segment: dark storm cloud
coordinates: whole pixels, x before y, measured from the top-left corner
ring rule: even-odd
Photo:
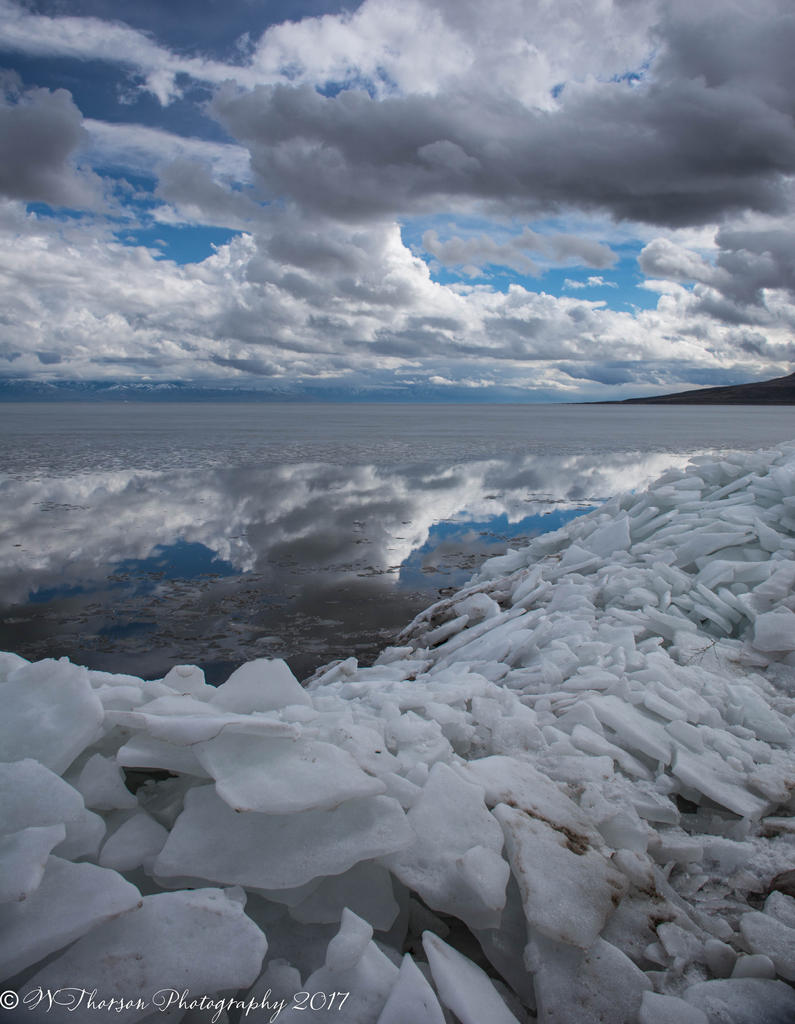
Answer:
[[[717,257],[717,266],[726,274],[726,283],[722,290],[730,297],[739,302],[760,304],[762,300],[762,289],[785,289],[795,296],[795,236],[791,230],[783,229],[753,230],[735,229],[722,229],[715,238],[721,249]]]
[[[10,198],[51,203],[66,206],[84,206],[91,198],[89,188],[77,178],[71,162],[72,155],[82,139],[82,117],[67,91],[60,89],[54,92],[44,89],[33,89],[20,96],[16,95],[0,100],[0,137],[3,141],[3,155],[0,161],[0,193]]]
[[[730,339],[731,343],[736,346],[738,350],[750,356],[770,360],[779,360],[784,366],[795,361],[795,340],[779,344],[772,342],[764,335],[749,328],[732,332]]]
[[[795,63],[792,58],[792,45],[795,28],[795,12],[787,0],[772,3],[758,2],[747,5],[744,11],[734,4],[729,9],[724,3],[711,5],[693,4],[689,12],[684,4],[668,9],[664,8],[658,33],[665,46],[658,60],[659,73],[671,79],[703,79],[707,88],[742,87],[759,96],[773,109],[792,113],[795,102]]]
[[[718,230],[715,240],[718,247],[713,263],[708,262],[697,254],[665,239],[656,239],[644,248],[638,260],[641,268],[646,275],[685,282],[692,281],[699,282],[693,293],[695,300],[694,309],[728,324],[762,324],[769,321],[770,313],[767,307],[766,292],[778,290],[795,298],[795,236],[790,227],[769,227],[763,228],[734,227]]]
[[[486,200],[517,212],[572,206],[607,210],[615,217],[671,226],[706,223],[738,210],[774,211],[783,208],[782,177],[795,171],[793,53],[795,49],[795,16],[766,10],[761,14],[668,18],[659,28],[661,57],[641,83],[613,82],[567,85],[553,111],[531,110],[508,98],[453,94],[393,97],[377,101],[364,92],[344,91],[332,99],[307,86],[260,86],[250,92],[221,91],[213,108],[225,127],[250,147],[255,171],[271,196],[288,196],[308,208],[353,221],[402,210],[423,211],[443,197]]]

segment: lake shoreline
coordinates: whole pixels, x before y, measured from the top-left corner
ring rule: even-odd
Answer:
[[[527,1022],[553,995],[557,1014],[571,1024],[596,1004],[613,1020],[631,1020],[658,995],[679,1014],[720,1003],[785,1019],[795,1005],[787,944],[795,938],[791,884],[795,685],[792,584],[795,579],[794,445],[718,458],[704,456],[522,548],[489,560],[469,586],[425,610],[370,668],[342,658],[300,685],[283,662],[265,659],[243,665],[220,687],[207,686],[200,668],[181,665],[159,682],[84,670],[63,660],[28,664],[11,654],[0,657],[4,793],[15,795],[6,876],[27,897],[12,906],[0,959],[14,992],[82,984],[148,1001],[179,973],[193,995],[232,991],[240,1001],[305,992],[349,992],[357,1021],[375,1024],[387,1000],[408,1007],[421,989],[424,1007],[460,1009],[455,993],[468,992],[494,1021]],[[91,896],[74,903],[78,875],[91,878]],[[135,956],[137,982],[125,990],[125,965]]]

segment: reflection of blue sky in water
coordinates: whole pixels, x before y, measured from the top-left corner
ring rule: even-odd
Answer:
[[[173,544],[156,546],[149,557],[140,559],[127,559],[111,567],[106,578],[114,588],[126,588],[137,594],[143,594],[153,590],[161,579],[195,579],[205,576],[225,576],[236,575],[240,572],[228,562],[219,559],[218,555],[204,545],[180,539]],[[84,594],[96,588],[96,581],[92,584],[63,584],[52,587],[40,587],[30,592],[28,602],[35,604],[46,603],[56,599]]]
[[[217,553],[200,543],[193,543],[180,539],[173,544],[156,546],[150,556],[144,559],[126,559],[113,568],[112,573],[117,577],[127,574],[136,579],[136,584],[139,588],[151,586],[157,577],[192,579],[207,575],[220,576],[234,575],[237,571],[234,566],[218,557]]]
[[[427,541],[411,553],[400,566],[398,575],[400,586],[421,587],[430,583],[438,590],[459,589],[467,582],[483,559],[504,553],[507,546],[521,546],[540,533],[554,531],[595,506],[582,508],[559,510],[529,516],[512,523],[504,513],[482,521],[446,521],[435,524],[431,527]]]
[[[159,409],[143,418],[141,410],[88,411],[56,409],[49,430],[46,413],[36,407],[15,411],[0,438],[0,456],[6,472],[0,483],[0,646],[37,658],[64,654],[90,665],[152,676],[186,660],[213,667],[217,678],[241,661],[260,656],[288,656],[300,676],[336,656],[370,658],[441,591],[464,583],[483,560],[543,529],[555,528],[578,511],[624,490],[640,487],[671,464],[683,465],[707,440],[748,434],[748,447],[763,445],[762,425],[772,441],[789,437],[790,423],[740,409],[700,418],[666,409],[678,440],[661,428],[660,415],[633,414],[626,422],[612,410],[432,410],[428,413],[339,409],[324,411]]]
[[[465,584],[484,559],[543,530],[555,529],[579,511],[655,473],[673,460],[669,454],[516,456],[443,465],[425,461],[388,466],[309,463],[216,466],[201,470],[84,472],[35,480],[6,480],[2,494],[4,531],[0,535],[0,582],[6,605],[0,625],[0,644],[32,658],[65,654],[90,666],[159,676],[175,663],[195,661],[210,669],[211,678],[220,680],[238,662],[259,656],[287,657],[297,674],[305,675],[331,658],[356,654],[363,662],[375,656],[415,614],[450,588]]]
[[[0,537],[0,585],[5,598],[0,643],[30,657],[64,654],[94,666],[157,675],[176,662],[193,661],[217,667],[220,676],[240,660],[258,656],[286,656],[301,675],[333,657],[355,653],[363,660],[374,656],[414,615],[450,587],[464,584],[486,557],[502,553],[513,538],[519,544],[541,530],[555,529],[587,503],[607,497],[622,483],[656,471],[660,459],[621,458],[595,468],[587,458],[570,456],[562,460],[525,456],[434,467],[426,462],[390,467],[309,464],[215,467],[205,471],[84,473],[38,480],[7,480],[2,495],[4,528]]]

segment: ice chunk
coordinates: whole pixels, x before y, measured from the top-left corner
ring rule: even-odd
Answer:
[[[659,994],[647,990],[643,995],[638,1017],[638,1024],[709,1024],[709,1020],[704,1012],[681,999],[671,996]]]
[[[583,547],[604,559],[618,551],[626,551],[630,545],[630,539],[629,520],[625,512],[614,519],[599,527],[585,540]]]
[[[51,825],[62,823],[66,826],[66,837],[55,852],[66,858],[95,855],[105,831],[105,825],[100,817],[86,810],[81,794],[52,771],[32,758],[12,763],[0,764],[0,832],[14,832],[25,828]]]
[[[449,761],[453,751],[438,722],[424,719],[412,711],[408,711],[397,718],[391,720],[384,726],[384,736],[389,748],[396,750],[397,766],[408,773],[413,766],[421,765],[428,766],[439,760]]]
[[[99,754],[94,754],[85,764],[77,780],[76,787],[82,794],[87,807],[100,810],[129,809],[137,805],[136,797],[126,788],[118,764]]]
[[[361,862],[342,874],[326,878],[303,900],[291,908],[291,915],[295,920],[307,923],[337,923],[341,918],[342,912],[346,907],[378,931],[386,931],[391,927],[399,913],[399,907],[394,897],[390,873],[382,865],[372,862]]]
[[[759,739],[778,744],[786,744],[793,738],[786,719],[770,707],[764,699],[749,685],[737,685],[732,687],[732,696],[739,706],[742,723],[753,731]]]
[[[186,693],[201,700],[208,700],[216,693],[216,688],[206,684],[205,675],[202,669],[193,665],[179,665],[173,667],[163,679],[163,684],[170,687],[178,693]]]
[[[0,652],[0,680],[5,680],[14,670],[30,663],[25,659],[11,652]]]
[[[498,928],[477,931],[476,936],[482,950],[491,964],[527,1007],[535,1009],[535,1000],[532,978],[524,964],[524,951],[528,938],[528,931],[520,892],[515,878],[511,875],[506,892],[506,905],[503,910]],[[416,919],[412,908],[410,927],[412,934],[429,930],[446,939],[451,930],[440,920],[423,922]]]
[[[66,834],[64,841],[55,848],[54,853],[65,859],[76,860],[83,857],[95,858],[106,831],[106,826],[104,821],[99,815],[84,809],[77,817],[65,822]]]
[[[235,810],[280,814],[291,814],[313,809],[330,809],[348,799],[381,794],[387,789],[382,782],[361,770],[351,754],[331,744],[312,740],[223,734],[194,748],[198,760],[216,781],[216,792]]]
[[[492,927],[498,923],[500,911],[504,905],[509,869],[501,854],[503,839],[501,828],[485,806],[482,788],[465,781],[445,764],[437,763],[433,767],[420,797],[407,813],[407,820],[418,837],[410,847],[385,859],[385,863],[407,887],[418,893],[432,909],[453,914],[474,928]]]
[[[768,956],[761,954],[742,955],[737,959],[731,974],[731,978],[761,978],[774,979],[777,973],[774,963]]]
[[[326,956],[326,966],[333,971],[346,971],[355,966],[360,960],[373,935],[373,928],[367,923],[349,910],[343,913],[340,930],[329,943]]]
[[[710,970],[716,978],[726,978],[730,976],[737,958],[737,953],[726,943],[718,939],[710,938],[704,943],[704,955],[705,961]]]
[[[143,865],[145,869],[150,872],[154,861],[165,843],[168,836],[167,830],[147,813],[140,811],[126,821],[107,839],[102,848],[99,859],[100,865],[120,871],[128,871]]]
[[[527,920],[540,933],[554,940],[587,949],[592,946],[607,920],[618,904],[626,887],[626,880],[601,853],[591,847],[586,838],[565,828],[559,828],[502,804],[492,812],[503,826],[509,860],[520,890]]]
[[[637,784],[631,798],[633,806],[640,817],[651,822],[678,825],[680,818],[679,811],[669,798],[655,792],[649,787],[640,788]]]
[[[795,990],[783,982],[764,979],[736,979],[732,978],[703,982],[692,985],[683,991],[683,999],[704,1012],[711,1024],[786,1024],[795,1019]]]
[[[177,746],[165,740],[156,739],[143,733],[131,737],[117,752],[117,760],[120,765],[129,768],[158,769],[205,778],[209,777],[207,772],[200,765],[193,750],[189,747]]]
[[[25,900],[41,883],[46,862],[52,849],[64,839],[66,830],[63,824],[28,828],[0,837],[0,863],[2,870],[0,877],[0,904],[9,902]]]
[[[788,608],[782,607],[758,615],[754,624],[753,646],[758,650],[769,652],[784,652],[795,651],[795,614]]]
[[[252,1006],[251,1013],[255,1012],[255,1004],[258,1011],[258,1020],[270,1022],[280,1004],[285,1008],[292,1005],[294,995],[302,990],[301,973],[285,959],[269,957],[265,970],[245,996],[245,1003]],[[247,1014],[244,1010],[239,1019],[245,1023]],[[279,1016],[275,1014],[275,1020],[279,1020]]]
[[[327,1007],[326,1018],[332,1011],[334,1020],[343,1024],[373,1024],[378,1018],[392,989],[399,978],[399,970],[371,939],[372,928],[347,909],[343,914],[340,930],[329,943],[325,963],[306,980],[304,989],[311,993],[350,993],[349,998],[339,1005]],[[303,1008],[295,1006],[279,1017],[279,1021],[304,1021]]]
[[[516,1020],[482,969],[430,931],[426,931],[421,939],[441,1002],[453,1012],[462,1024],[517,1024]]]
[[[654,834],[641,820],[634,808],[630,807],[625,807],[606,817],[600,819],[598,823],[599,831],[610,846],[617,850],[633,850],[641,852],[646,852],[650,835]]]
[[[79,817],[85,809],[82,795],[71,786],[39,762],[30,758],[13,763],[0,764],[0,832],[14,832],[30,826],[41,826],[69,822]]]
[[[736,870],[740,867],[751,863],[755,852],[753,844],[749,842],[741,842],[718,836],[711,836],[705,835],[700,838],[704,848],[704,860],[716,862],[720,871],[727,874]]]
[[[386,787],[386,794],[393,797],[398,800],[403,808],[407,809],[413,805],[419,797],[421,791],[421,787],[416,785],[407,779],[392,772],[387,772],[379,777]]]
[[[34,758],[60,775],[86,747],[97,738],[104,714],[102,704],[94,692],[86,669],[65,661],[47,660],[19,666],[0,685],[0,707],[4,708],[0,723],[0,750],[3,760],[11,762],[25,758]]]
[[[470,623],[474,623],[495,617],[501,613],[500,605],[486,594],[481,592],[472,594],[455,605],[456,611],[461,615],[467,616]]]
[[[774,891],[766,898],[764,906],[764,912],[792,928],[795,928],[795,898],[779,891]]]
[[[298,736],[298,729],[293,725],[262,713],[244,714],[227,713],[208,703],[194,701],[197,708],[180,710],[179,703],[188,704],[192,697],[169,698],[178,702],[175,710],[151,709],[151,705],[145,705],[143,710],[124,712],[108,711],[107,718],[110,723],[126,728],[144,730],[152,738],[185,747],[209,740],[225,730],[235,734],[252,734],[274,736]]]
[[[589,818],[563,791],[558,785],[528,762],[500,755],[475,759],[455,769],[462,777],[483,787],[487,804],[492,807],[501,802],[547,822],[562,831],[568,830],[581,836],[584,843],[601,846],[599,836]]]
[[[320,876],[340,874],[361,860],[369,860],[407,846],[415,837],[398,802],[384,795],[347,801],[335,809],[310,811],[292,815],[268,815],[257,813],[237,813],[218,797],[212,786],[200,786],[187,791],[184,810],[177,820],[166,844],[154,866],[154,874],[164,877],[186,875],[220,882],[269,889],[292,888]]]
[[[672,756],[672,743],[664,728],[639,709],[613,695],[607,695],[593,698],[588,702],[599,720],[615,732],[621,744],[631,749],[636,750],[661,763],[668,764]]]
[[[700,861],[704,855],[704,842],[702,838],[691,836],[679,828],[656,833],[649,844],[649,852],[659,864],[675,863],[684,864]]]
[[[721,806],[727,808],[742,817],[758,819],[769,809],[771,803],[751,793],[745,786],[745,776],[739,773],[716,754],[709,752],[696,754],[679,747],[671,770],[685,785],[703,794]]]
[[[401,909],[394,899],[390,874],[384,867],[371,861],[364,861],[339,874],[325,880],[303,900],[291,909],[290,913],[295,920],[309,924],[334,924],[340,920],[343,910],[347,907],[378,931],[387,932]]]
[[[245,914],[241,903],[216,888],[160,894],[145,897],[138,908],[89,932],[58,959],[41,969],[27,984],[28,990],[64,990],[87,978],[100,994],[142,995],[149,1005],[113,1017],[130,1024],[152,1013],[152,1002],[157,992],[157,1018],[169,1005],[176,1006],[183,990],[198,995],[249,987],[258,976],[267,947],[263,933]],[[75,1019],[73,1009],[56,1005],[46,1013],[46,1021],[61,1024]]]
[[[728,530],[717,532],[712,532],[705,530],[698,530],[691,535],[679,546],[676,561],[677,565],[684,568],[692,564],[697,558],[703,558],[725,548],[737,547],[743,545],[754,537],[754,531],[749,529],[742,532]]]
[[[587,950],[576,949],[536,936],[528,946],[526,957],[528,968],[533,972],[538,1009],[538,1024],[622,1024],[636,1020],[644,992],[651,988],[650,981],[623,952],[605,940],[599,939]]]
[[[242,665],[221,685],[217,687],[210,702],[217,707],[236,712],[268,711],[292,705],[311,705],[311,699],[282,659],[271,660],[262,658]]]
[[[773,962],[779,975],[790,981],[795,981],[795,929],[767,913],[753,911],[742,915],[739,924],[741,933],[753,952],[768,956]]]
[[[41,883],[25,900],[0,906],[0,977],[7,978],[80,937],[96,925],[136,906],[141,898],[139,890],[115,872],[87,863],[75,864],[50,855]]]
[[[675,969],[701,957],[703,950],[702,942],[696,935],[673,922],[663,922],[658,925],[656,930],[662,946],[668,956],[673,959]]]
[[[599,564],[599,556],[593,553],[577,543],[572,542],[568,546],[560,562],[560,568],[570,573],[578,573],[596,568]]]
[[[408,1024],[413,1021],[419,1024],[445,1024],[444,1014],[433,990],[409,954],[404,954],[397,980],[378,1019],[377,1024]]]
[[[624,773],[639,779],[652,779],[652,774],[639,760],[586,725],[576,724],[571,735],[571,742],[578,749],[597,756],[607,756],[614,760]]]

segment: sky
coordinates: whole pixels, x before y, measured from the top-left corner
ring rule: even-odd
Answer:
[[[0,379],[171,382],[262,389],[272,394],[469,401],[567,401],[615,399],[785,375],[795,359],[795,8],[783,0],[361,0],[0,0]]]

